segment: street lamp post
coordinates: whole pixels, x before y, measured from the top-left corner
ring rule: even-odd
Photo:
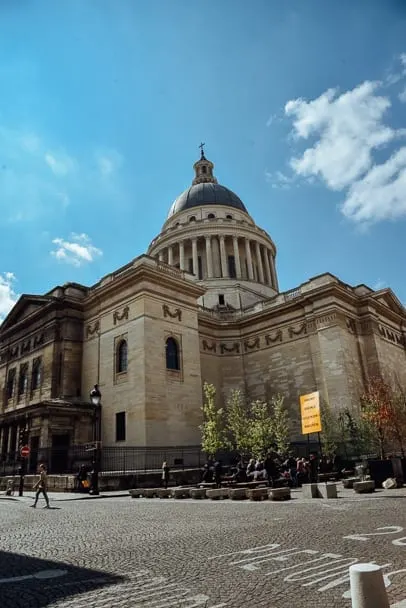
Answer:
[[[91,402],[94,406],[94,427],[93,431],[94,439],[94,453],[93,466],[91,474],[91,483],[90,494],[95,495],[99,495],[99,475],[101,460],[101,393],[96,383],[90,393],[90,398]]]

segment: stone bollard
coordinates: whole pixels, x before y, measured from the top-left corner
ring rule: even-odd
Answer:
[[[188,487],[177,487],[171,489],[171,496],[176,499],[190,498],[190,488]]]
[[[145,488],[143,492],[143,497],[146,498],[156,498],[159,496],[159,492],[161,488]]]
[[[351,477],[353,478],[348,478],[343,480],[342,483],[344,488],[347,489],[353,489],[353,487],[354,483],[362,481],[361,480],[361,478],[357,477]]]
[[[160,488],[158,492],[158,496],[160,499],[164,499],[169,498],[172,496],[170,488]]]
[[[268,495],[270,500],[275,501],[279,501],[290,500],[291,498],[291,492],[290,488],[286,487],[288,488],[274,488],[268,491]]]
[[[302,494],[303,498],[319,498],[320,496],[317,485],[317,483],[311,483],[309,484],[303,484],[302,487]]]
[[[335,499],[338,497],[337,494],[337,488],[335,483],[319,483],[318,485],[317,483],[319,493],[320,493],[322,499]]]
[[[229,489],[229,498],[232,500],[244,500],[247,498],[246,489],[244,488],[233,488]]]
[[[144,496],[144,489],[142,488],[138,488],[140,489],[133,489],[129,490],[129,493],[132,498],[139,498]]]
[[[389,608],[389,603],[384,583],[382,571],[380,566],[373,564],[365,563],[367,564],[355,564],[349,567],[352,605],[352,608]]]
[[[375,482],[372,480],[367,480],[369,481],[365,481],[357,482],[353,484],[353,488],[355,492],[360,494],[365,493],[373,493],[375,490]]]
[[[267,500],[268,498],[268,488],[265,487],[263,488],[248,489],[246,493],[248,498],[252,501],[256,501]]]
[[[193,499],[205,499],[206,497],[206,489],[204,488],[194,488],[190,489],[190,497]]]
[[[224,488],[220,488],[216,489],[212,489],[206,490],[206,497],[212,500],[227,499],[229,498],[229,493],[228,489]]]

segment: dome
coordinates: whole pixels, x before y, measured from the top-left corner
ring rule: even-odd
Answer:
[[[246,207],[238,196],[233,192],[227,188],[216,183],[197,183],[186,190],[177,198],[171,207],[167,217],[169,218],[179,212],[203,205],[225,205],[239,210],[248,213]]]

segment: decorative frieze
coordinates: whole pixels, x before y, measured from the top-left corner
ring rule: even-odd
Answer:
[[[260,338],[258,335],[251,343],[249,340],[245,340],[244,343],[244,347],[245,351],[256,349],[259,349],[260,347]]]
[[[168,317],[172,319],[176,319],[180,322],[182,318],[182,312],[180,308],[175,308],[172,312],[170,309],[168,305],[164,304],[162,307],[163,313],[164,318]]]
[[[401,346],[406,347],[406,335],[395,332],[392,330],[381,325],[378,325],[378,329],[381,336],[386,339],[395,344]]]
[[[21,346],[21,354],[26,354],[24,353],[30,352],[31,348],[31,340],[26,340],[25,342],[24,340]]]
[[[317,326],[328,325],[336,321],[337,316],[336,313],[332,313],[317,318],[316,320]]]
[[[121,314],[118,310],[113,313],[113,321],[114,325],[124,320],[128,320],[129,312],[129,307],[125,306],[122,311]]]
[[[224,343],[220,343],[220,348],[221,354],[228,353],[233,353],[240,354],[240,345],[238,342],[234,342],[232,345],[228,345]]]
[[[92,324],[88,324],[86,330],[86,336],[88,339],[88,337],[99,333],[100,331],[100,320],[97,320],[96,322]]]
[[[304,322],[296,329],[292,327],[289,327],[288,330],[289,337],[292,338],[296,336],[299,336],[303,334],[307,334],[307,327],[306,322]]]
[[[41,334],[36,335],[33,340],[33,347],[35,348],[43,344],[45,338],[44,333],[39,333]]]
[[[356,334],[356,323],[354,319],[350,318],[346,318],[346,326],[350,333]]]
[[[208,351],[216,353],[217,349],[216,343],[214,341],[209,344],[206,340],[202,340],[202,346],[204,351]]]
[[[281,329],[279,329],[273,335],[269,334],[265,335],[265,341],[266,345],[270,345],[270,344],[278,342],[282,342],[283,338],[283,333]]]

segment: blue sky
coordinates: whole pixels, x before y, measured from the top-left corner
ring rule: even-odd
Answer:
[[[240,196],[257,223],[268,231],[278,247],[278,273],[281,290],[290,289],[313,276],[328,271],[351,284],[366,283],[372,287],[391,286],[402,302],[406,302],[404,274],[406,222],[406,5],[403,0],[256,0],[247,3],[240,0],[57,0],[2,0],[0,7],[0,317],[5,314],[20,293],[42,293],[68,280],[89,284],[144,252],[161,228],[173,199],[191,183],[193,162],[198,158],[198,143],[206,141],[206,154],[215,164],[216,177]]]

